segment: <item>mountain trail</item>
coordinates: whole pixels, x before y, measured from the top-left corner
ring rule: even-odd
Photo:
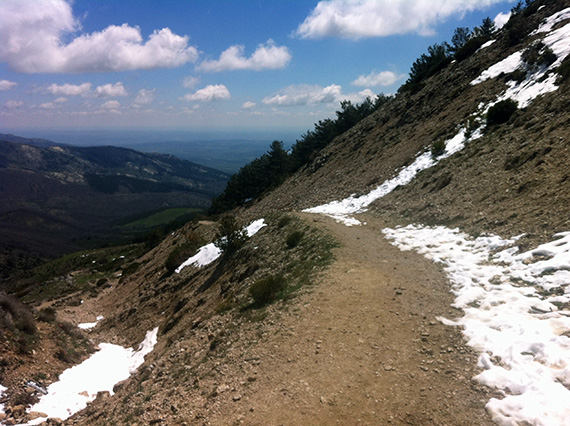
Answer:
[[[220,407],[201,418],[209,424],[230,424],[228,419],[235,418],[235,424],[261,425],[342,424],[482,425],[493,424],[484,409],[490,391],[470,380],[476,373],[476,355],[466,346],[459,329],[445,326],[435,318],[441,315],[453,318],[461,313],[450,307],[453,299],[447,280],[438,267],[418,254],[400,251],[385,240],[381,231],[384,226],[381,219],[367,215],[359,218],[368,223],[364,226],[347,227],[323,216],[301,214],[304,219],[324,228],[334,236],[341,245],[336,250],[336,259],[313,291],[301,295],[286,309],[272,333],[268,331],[252,349],[252,363],[247,391],[233,397],[233,405]]]

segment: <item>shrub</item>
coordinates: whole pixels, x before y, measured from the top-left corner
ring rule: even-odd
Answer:
[[[304,235],[304,232],[300,231],[294,231],[287,236],[286,243],[287,247],[291,249],[292,248],[296,247],[300,242]]]
[[[462,47],[455,51],[454,57],[458,62],[462,61],[466,59],[475,53],[483,44],[489,40],[489,37],[483,36],[475,37],[468,40]]]
[[[559,75],[560,76],[557,80],[557,84],[561,84],[563,81],[567,80],[570,76],[570,55],[568,55],[562,62],[560,66],[558,67],[556,71]]]
[[[18,330],[30,335],[35,335],[37,329],[35,320],[33,315],[29,308],[18,300],[16,297],[4,294],[0,294],[0,323],[3,327],[10,328],[14,327]]]
[[[238,225],[234,216],[223,216],[219,223],[219,229],[216,237],[217,239],[214,244],[223,252],[228,254],[233,253],[240,249],[248,239],[247,232]]]
[[[502,124],[507,122],[513,114],[518,108],[518,102],[512,99],[507,99],[502,101],[501,101],[491,107],[487,113],[487,126]]]
[[[39,310],[38,315],[38,320],[43,322],[52,323],[56,320],[56,312],[54,308],[50,307],[46,307]]]
[[[432,144],[431,150],[431,154],[433,158],[439,157],[440,156],[445,152],[446,146],[445,140],[441,139],[439,139]]]
[[[255,282],[249,289],[249,293],[253,298],[256,305],[263,306],[268,304],[274,301],[278,293],[282,291],[286,288],[286,281],[284,277],[280,275],[276,276],[268,276]]]

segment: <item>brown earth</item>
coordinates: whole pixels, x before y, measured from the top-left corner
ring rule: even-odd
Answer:
[[[194,331],[186,330],[183,336],[166,344],[163,339],[132,380],[118,387],[115,397],[100,397],[84,412],[68,420],[66,424],[93,425],[97,424],[224,425],[235,424],[258,425],[352,424],[473,425],[493,424],[483,408],[491,392],[470,379],[477,373],[476,356],[465,344],[459,329],[443,325],[437,318],[441,316],[452,318],[461,314],[450,307],[452,300],[447,279],[437,266],[413,252],[401,252],[384,239],[381,230],[386,224],[379,217],[365,216],[366,226],[349,228],[322,216],[302,215],[303,220],[332,234],[341,246],[335,250],[336,260],[320,279],[318,284],[289,301],[270,306],[262,318],[245,320],[229,315],[216,315]],[[219,347],[212,355],[212,342],[217,340]]]

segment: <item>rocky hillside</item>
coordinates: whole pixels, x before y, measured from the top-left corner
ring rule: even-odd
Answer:
[[[445,64],[431,76],[409,86],[329,144],[281,185],[221,218],[187,223],[146,254],[132,247],[120,253],[85,252],[35,272],[43,284],[36,291],[19,294],[39,316],[40,308],[54,307],[58,321],[81,323],[104,317],[89,333],[91,340],[135,347],[150,329],[159,326],[158,343],[132,377],[94,396],[87,408],[63,422],[70,425],[345,424],[479,425],[504,424],[563,424],[568,418],[566,397],[570,384],[564,372],[568,365],[569,308],[567,258],[558,261],[568,236],[531,253],[525,251],[552,239],[555,233],[570,231],[568,162],[569,88],[570,3],[566,1],[535,1],[518,11],[504,28],[464,57]],[[32,353],[15,356],[14,349],[4,354],[0,382],[9,388],[4,398],[10,422],[22,422],[40,413],[13,412],[15,389],[27,377],[43,377]],[[415,252],[394,247],[396,225],[439,225],[440,239],[422,241],[423,254],[433,248],[438,265]],[[350,228],[325,216],[300,211],[336,201],[333,208],[362,222]],[[239,228],[262,218],[264,226],[248,238]],[[539,391],[545,376],[554,393],[543,398]],[[455,226],[466,232],[452,247]],[[55,373],[52,369],[40,384],[49,385]],[[468,321],[481,319],[474,331]]]

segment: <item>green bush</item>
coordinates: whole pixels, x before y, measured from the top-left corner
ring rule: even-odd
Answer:
[[[56,312],[54,308],[50,307],[46,307],[41,309],[40,309],[38,313],[38,320],[44,322],[51,323],[55,322],[56,318]]]
[[[253,298],[256,305],[263,306],[268,304],[274,301],[278,294],[286,288],[286,281],[284,277],[280,275],[276,276],[268,276],[255,282],[249,289],[249,293]]]
[[[431,154],[433,158],[439,157],[440,156],[445,152],[446,146],[445,140],[441,139],[439,139],[432,144],[431,150]]]
[[[502,101],[501,101],[491,107],[487,113],[487,126],[502,124],[507,122],[513,114],[518,108],[518,102],[512,99],[507,99]]]
[[[248,239],[247,232],[239,226],[234,216],[223,216],[219,222],[219,229],[216,238],[217,238],[214,244],[224,253],[232,254],[241,248],[245,244]]]
[[[31,336],[36,334],[37,330],[35,319],[30,309],[15,297],[4,294],[0,294],[0,328],[16,329]]]
[[[286,240],[286,244],[289,249],[296,247],[300,242],[304,235],[304,232],[300,231],[294,231],[287,236]]]
[[[463,61],[475,53],[483,44],[489,40],[489,37],[484,36],[475,37],[471,38],[461,47],[455,51],[454,58],[459,62]]]

